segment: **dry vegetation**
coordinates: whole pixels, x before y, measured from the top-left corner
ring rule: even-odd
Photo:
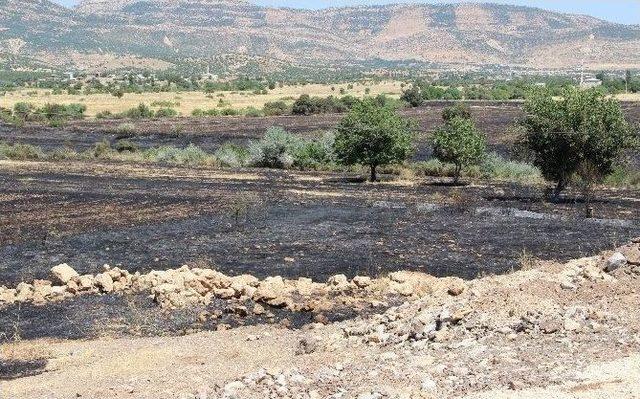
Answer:
[[[143,93],[138,94],[128,93],[119,99],[110,94],[71,95],[65,94],[53,95],[50,90],[22,90],[14,92],[9,92],[0,98],[0,107],[10,108],[17,102],[28,102],[38,106],[50,103],[68,104],[75,103],[85,104],[88,108],[86,113],[90,118],[100,112],[109,111],[116,113],[125,111],[143,103],[150,105],[154,102],[172,103],[174,108],[182,115],[190,115],[194,109],[230,108],[237,109],[244,109],[249,107],[262,108],[266,102],[284,101],[291,105],[296,98],[303,94],[325,97],[330,95],[341,96],[340,89],[343,88],[345,95],[352,95],[358,97],[364,97],[368,88],[372,97],[382,93],[398,99],[402,90],[400,81],[387,81],[378,83],[353,83],[353,89],[349,89],[347,83],[334,85],[316,84],[277,87],[266,94],[255,94],[249,91],[241,92],[218,92],[214,93],[194,92],[177,92]],[[222,99],[223,106],[219,107]]]

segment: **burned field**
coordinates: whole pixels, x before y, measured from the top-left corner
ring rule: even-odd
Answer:
[[[344,115],[338,114],[303,116],[243,117],[188,118],[131,121],[125,120],[74,121],[61,128],[54,128],[32,125],[19,129],[0,125],[0,139],[10,142],[36,145],[44,149],[53,149],[65,146],[78,150],[86,149],[105,139],[113,143],[121,139],[126,139],[144,148],[155,147],[163,145],[181,147],[194,144],[208,151],[214,151],[225,143],[246,144],[251,140],[256,140],[262,137],[267,129],[272,126],[280,126],[291,132],[305,136],[315,136],[318,132],[332,129]],[[509,153],[515,138],[512,132],[514,121],[523,116],[521,103],[484,103],[471,104],[472,115],[478,126],[487,136],[490,150],[503,154]],[[416,137],[416,160],[425,160],[430,154],[427,143],[430,133],[442,123],[441,116],[442,111],[449,103],[435,103],[423,107],[404,110],[400,113],[418,122],[420,134]],[[628,119],[634,123],[640,122],[640,104],[633,102],[622,104]],[[118,132],[118,127],[124,123],[132,125],[134,130],[126,133]]]
[[[230,170],[86,161],[44,162],[0,161],[0,286],[47,278],[51,267],[66,262],[83,275],[99,273],[104,263],[134,272],[171,269],[184,265],[216,269],[228,275],[250,274],[259,278],[278,275],[291,279],[306,277],[322,282],[335,274],[381,276],[400,270],[418,271],[437,276],[457,276],[465,279],[514,271],[535,259],[563,261],[608,250],[640,234],[640,193],[636,190],[609,189],[596,193],[595,218],[586,221],[580,193],[569,193],[561,204],[544,201],[543,187],[477,180],[464,187],[451,187],[436,179],[420,177],[405,181],[397,176],[386,176],[380,184],[362,183],[349,174],[255,169]],[[49,337],[80,338],[104,334],[180,334],[196,329],[214,329],[221,323],[230,325],[264,323],[264,318],[253,316],[239,318],[225,312],[224,303],[213,303],[207,311],[223,314],[214,322],[199,322],[199,307],[166,313],[144,295],[125,297],[111,294],[73,299],[41,306],[18,304],[0,310],[0,336],[9,337],[17,327],[24,338]],[[243,143],[261,137],[269,126],[278,125],[304,136],[333,127],[340,115],[300,117],[184,119],[136,122],[135,134],[126,137],[144,147],[195,144],[210,151],[227,142]],[[119,121],[77,122],[60,129],[28,126],[22,129],[0,127],[2,140],[33,144],[48,149],[63,147],[88,148],[105,138],[113,142],[122,137],[114,132]],[[509,129],[522,112],[517,104],[472,107],[478,125],[487,133],[492,150],[506,153],[514,141]],[[428,157],[426,141],[429,132],[440,123],[440,104],[404,112],[419,121],[424,133],[417,139],[417,159]],[[314,320],[314,314],[276,310],[271,322],[286,321],[296,328]],[[332,321],[355,316],[355,312],[346,305],[323,315]],[[640,107],[626,105],[626,111],[632,121],[640,120]],[[387,298],[385,306],[391,306],[399,298]]]
[[[335,274],[380,276],[398,270],[413,270],[440,276],[470,277],[511,271],[530,259],[564,260],[594,254],[640,234],[640,193],[627,191],[599,193],[603,199],[595,203],[597,219],[582,219],[582,203],[571,201],[554,205],[542,201],[541,187],[477,183],[464,187],[446,187],[428,179],[410,182],[392,181],[373,185],[353,182],[339,174],[256,170],[237,171],[87,163],[2,162],[0,178],[3,189],[0,201],[0,282],[6,285],[48,277],[50,267],[65,261],[81,273],[97,273],[105,263],[135,272],[174,268],[183,264],[214,268],[230,275],[249,274],[262,278],[279,274],[287,278],[309,277],[320,282]],[[15,305],[0,311],[4,334],[9,336],[18,316],[24,337],[55,336],[77,338],[100,333],[98,326],[116,326],[108,332],[129,333],[142,327],[144,334],[181,333],[194,327],[215,328],[198,322],[196,309],[164,314],[145,297],[126,299],[109,296],[84,298],[43,307]],[[311,314],[279,314],[299,325],[312,321]],[[333,320],[350,316],[347,308],[328,315]],[[243,319],[243,323],[261,322],[256,317]]]

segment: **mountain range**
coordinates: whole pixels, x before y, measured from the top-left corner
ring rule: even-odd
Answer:
[[[494,65],[547,69],[577,68],[582,64],[591,69],[640,69],[640,26],[617,24],[582,15],[563,14],[530,7],[490,4],[464,3],[452,5],[403,5],[365,6],[319,10],[261,7],[245,1],[215,0],[84,0],[72,10],[46,0],[0,0],[0,61],[92,70],[136,67],[162,69],[176,65],[205,63],[222,59],[229,63],[254,63],[264,69],[276,69],[292,65],[312,67],[355,65],[374,62],[417,62],[459,68]]]

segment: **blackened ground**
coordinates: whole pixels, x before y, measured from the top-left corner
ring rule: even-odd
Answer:
[[[421,180],[412,185],[344,183],[338,175],[252,170],[242,172],[81,163],[4,163],[0,169],[0,243],[0,285],[48,277],[50,267],[65,261],[82,273],[97,273],[105,262],[135,272],[178,267],[183,264],[214,267],[229,275],[247,273],[262,277],[277,275],[294,278],[302,276],[321,281],[336,273],[377,275],[401,269],[415,270],[436,275],[472,278],[480,274],[501,273],[518,267],[522,255],[561,260],[584,256],[608,249],[639,234],[639,192],[611,191],[599,193],[594,206],[597,219],[583,219],[583,203],[572,197],[557,205],[541,200],[542,188],[481,182],[467,187],[437,186]]]

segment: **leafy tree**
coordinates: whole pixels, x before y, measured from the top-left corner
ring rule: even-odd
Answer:
[[[418,85],[414,84],[411,88],[403,91],[400,99],[406,102],[412,107],[417,107],[423,104],[424,100],[421,89]]]
[[[525,104],[526,117],[521,123],[524,129],[523,142],[531,154],[533,164],[540,169],[545,179],[557,183],[554,193],[556,197],[565,189],[581,167],[588,165],[589,175],[605,177],[612,173],[616,161],[632,143],[632,133],[618,102],[597,90],[588,90],[568,89],[558,101],[547,91],[538,92],[531,96]]]
[[[292,113],[296,115],[310,115],[314,113],[314,102],[311,97],[307,94],[302,94],[294,103],[292,109]]]
[[[460,117],[464,119],[471,119],[471,111],[469,106],[465,104],[461,103],[456,103],[456,105],[445,108],[442,113],[442,117],[445,122],[452,120],[456,117]]]
[[[486,141],[485,137],[476,127],[474,123],[471,119],[458,116],[454,116],[445,122],[444,126],[436,130],[433,137],[433,151],[435,156],[441,161],[447,163],[455,164],[454,180],[454,184],[458,184],[463,167],[477,164],[481,162],[485,155],[486,151]]]
[[[403,118],[392,108],[379,106],[375,101],[369,99],[356,104],[352,110],[341,120],[337,128],[334,146],[337,159],[345,165],[361,164],[369,166],[371,181],[377,181],[377,167],[392,163],[402,162],[408,158],[412,150],[412,137],[413,123]]]

